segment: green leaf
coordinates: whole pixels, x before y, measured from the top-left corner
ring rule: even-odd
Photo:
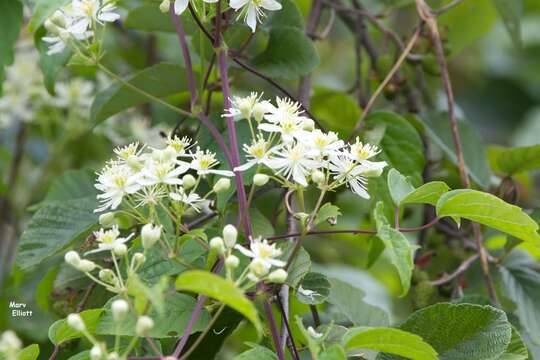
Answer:
[[[130,84],[155,97],[162,98],[188,90],[187,89],[187,82],[184,68],[178,65],[165,63],[161,63],[145,69],[125,79]],[[109,117],[127,109],[150,101],[148,97],[120,83],[116,83],[97,94],[91,108],[91,120],[96,123],[100,123]]]
[[[37,0],[36,4],[28,27],[30,32],[34,32],[38,30],[39,27],[43,25],[46,19],[50,17],[53,13],[61,7],[69,2],[69,0]]]
[[[499,146],[495,146],[488,148],[488,158],[492,169],[496,172],[508,175],[513,175],[521,172],[533,170],[540,168],[540,145],[534,145],[534,146],[511,148],[507,148]]]
[[[14,59],[14,47],[19,35],[23,19],[23,6],[19,0],[0,0],[0,95],[1,93],[1,85],[4,79],[4,73],[5,67],[13,63]]]
[[[85,236],[97,222],[98,216],[93,212],[97,205],[95,197],[63,201],[59,201],[48,203],[38,210],[30,221],[26,229],[21,236],[16,260],[19,267],[24,270],[38,264],[62,251],[76,240]]]
[[[474,127],[467,121],[458,119],[458,125],[465,164],[469,174],[473,181],[477,183],[482,189],[488,189],[490,182],[490,171],[489,166],[486,160],[486,150],[478,133]],[[457,159],[454,146],[450,123],[447,113],[435,115],[431,114],[423,119],[426,127],[426,132],[429,137],[446,155],[451,162],[457,165]],[[475,6],[472,3],[466,6]],[[461,6],[466,5],[463,2]],[[464,31],[470,31],[465,28]]]
[[[402,330],[391,328],[379,328],[362,327],[351,329],[345,334],[343,342],[346,349],[370,349],[402,356],[414,360],[427,360],[438,359],[436,351],[419,336]]]
[[[251,219],[253,231],[253,234],[256,236],[268,237],[274,235],[275,233],[274,229],[271,222],[256,208],[252,208],[250,213],[251,215]]]
[[[347,357],[344,349],[339,345],[335,344],[327,348],[322,352],[319,355],[318,359],[321,360],[347,360]]]
[[[311,261],[309,253],[302,247],[288,269],[288,274],[286,282],[291,288],[296,288],[302,279],[310,272],[311,268]],[[285,259],[288,258],[289,252],[285,252]],[[288,249],[292,251],[292,246]]]
[[[326,221],[332,218],[336,218],[340,215],[341,215],[340,211],[338,207],[329,203],[325,203],[319,210],[314,220],[314,225],[317,225]]]
[[[83,334],[75,330],[69,326],[66,319],[61,319],[52,324],[49,329],[48,335],[50,340],[54,345],[58,345],[67,341],[82,337]],[[87,331],[92,334],[95,332],[96,327],[98,323],[99,317],[103,309],[93,309],[89,310],[86,310],[79,313],[82,319],[85,324]]]
[[[38,357],[40,352],[39,345],[37,344],[32,344],[20,350],[16,355],[15,360],[36,360]],[[0,353],[0,360],[10,360],[2,353]]]
[[[169,13],[162,13],[159,8],[158,4],[154,3],[148,3],[150,4],[145,4],[130,10],[124,22],[124,26],[127,28],[151,32],[159,31],[166,32],[175,32],[175,27],[173,22]]]
[[[320,273],[310,272],[303,278],[296,292],[296,296],[299,301],[305,304],[314,305],[321,304],[325,302],[329,295],[331,286],[326,276]]]
[[[471,45],[476,41],[489,32],[495,24],[497,19],[496,11],[491,0],[477,0],[473,1],[466,1],[462,2],[438,18],[439,29],[447,29],[447,33],[445,37],[449,42],[452,55],[456,55],[466,47]]]
[[[258,70],[271,77],[283,78],[293,80],[309,73],[318,66],[320,61],[319,56],[312,42],[304,33],[304,31],[293,27],[280,27],[271,29],[269,42],[265,50],[260,54],[256,56],[252,63]]]
[[[343,138],[347,137],[351,132],[360,117],[362,112],[357,103],[352,97],[336,90],[324,89],[315,89],[315,92],[310,101],[311,106],[311,110],[316,118],[328,129],[337,132]]]
[[[192,297],[184,294],[176,293],[172,293],[165,298],[164,305],[161,312],[154,306],[148,315],[154,319],[155,325],[149,332],[149,336],[153,338],[164,338],[181,336],[183,329],[187,326],[196,305],[196,300]],[[109,300],[104,307],[104,311],[96,328],[96,334],[103,335],[109,335],[134,336],[137,317],[136,313],[132,310],[117,328],[116,322],[114,321],[110,307],[116,297]],[[202,331],[210,320],[210,316],[207,310],[203,309],[200,316],[192,329],[192,333]]]
[[[328,278],[331,285],[330,294],[327,301],[337,307],[337,309],[347,317],[354,325],[375,326],[389,326],[389,318],[386,312],[379,308],[363,301],[365,294],[362,290],[355,287],[350,284],[334,278]]]
[[[510,343],[505,351],[497,360],[525,360],[529,359],[529,354],[526,346],[522,338],[514,326],[512,326],[512,334]]]
[[[96,177],[94,171],[87,169],[80,169],[78,170],[69,170],[53,181],[45,197],[44,202],[63,201],[86,198],[93,197],[97,195],[94,185]]]
[[[436,207],[438,216],[441,217],[447,216],[455,218],[464,218],[488,226],[516,237],[533,245],[540,246],[540,236],[537,232],[538,228],[538,224],[531,218],[519,207],[509,204],[493,195],[479,191],[466,189],[451,191],[443,195],[439,200]]]
[[[494,0],[494,3],[497,10],[504,23],[506,29],[509,34],[512,41],[517,48],[521,48],[521,23],[520,21],[523,14],[523,0]]]
[[[264,28],[268,28],[293,27],[303,31],[305,26],[303,18],[299,8],[295,1],[291,0],[281,0],[282,9],[280,11],[272,12],[268,13],[268,20],[263,24]]]
[[[424,184],[420,187],[416,189],[412,192],[405,196],[401,202],[402,205],[409,204],[429,204],[435,206],[437,202],[441,196],[449,191],[450,189],[447,184],[441,181],[435,181]]]
[[[414,313],[401,325],[399,329],[418,335],[438,352],[440,360],[487,360],[497,358],[505,351],[511,340],[511,326],[504,312],[493,307],[468,304],[460,304],[440,303],[422,309]],[[397,357],[384,354],[381,359],[397,359]]]
[[[519,252],[516,252],[511,254],[499,268],[502,281],[504,294],[516,304],[515,311],[519,318],[521,325],[527,330],[533,341],[540,344],[540,313],[538,310],[538,301],[540,294],[540,274],[533,270],[534,263]]]
[[[401,174],[397,170],[393,168],[389,170],[387,180],[390,193],[395,205],[399,206],[404,198],[415,190],[407,178]]]
[[[221,302],[237,311],[246,317],[255,327],[260,334],[262,330],[262,326],[258,317],[257,311],[252,302],[247,299],[244,294],[235,284],[209,272],[195,270],[182,273],[176,280],[175,284],[177,289],[183,291],[189,291],[208,296]]]
[[[384,206],[382,202],[378,202],[374,211],[374,215],[373,216],[376,222],[377,230],[377,235],[384,243],[389,256],[390,261],[397,271],[399,276],[402,289],[400,296],[405,296],[409,291],[414,263],[413,255],[414,255],[415,246],[411,245],[405,236],[400,232],[390,226],[384,214]]]
[[[276,360],[277,358],[276,354],[268,348],[259,345],[255,345],[252,349],[246,351],[234,357],[233,360]]]

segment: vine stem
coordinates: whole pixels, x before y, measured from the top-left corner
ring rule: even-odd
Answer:
[[[470,188],[471,185],[463,154],[460,135],[457,120],[455,115],[454,96],[452,85],[441,39],[438,28],[437,17],[431,8],[426,4],[425,0],[416,0],[416,5],[417,11],[420,17],[428,26],[435,49],[435,54],[441,73],[441,77],[446,95],[449,119],[451,126],[452,137],[456,154],[460,176],[462,183],[465,188]],[[481,264],[484,280],[489,297],[493,304],[500,307],[496,292],[490,272],[487,253],[483,245],[480,224],[473,222],[472,225],[474,238]],[[456,1],[456,6],[460,1]]]
[[[282,346],[281,345],[281,341],[279,331],[277,327],[276,321],[273,314],[271,305],[269,300],[264,301],[264,308],[269,324],[273,340],[276,350],[277,355],[279,360],[284,360],[285,358]]]

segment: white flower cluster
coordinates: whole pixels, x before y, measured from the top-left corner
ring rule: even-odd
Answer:
[[[135,336],[126,349],[124,349],[122,354],[119,354],[120,350],[118,338],[120,336],[115,334],[116,338],[114,348],[110,352],[106,343],[98,341],[88,330],[83,318],[78,313],[72,313],[67,316],[66,321],[69,326],[76,331],[81,332],[93,346],[89,352],[89,358],[92,360],[114,360],[125,359],[135,347],[136,341],[139,337],[147,336],[149,331],[153,329],[155,324],[151,317],[145,315],[138,316],[135,326]],[[118,325],[124,323],[130,309],[130,304],[125,299],[117,299],[112,302],[111,307],[111,311],[114,322]]]
[[[225,258],[225,264],[228,271],[227,276],[232,280],[232,270],[236,269],[240,263],[239,258],[233,254],[233,249],[237,250],[242,254],[251,259],[250,263],[246,268],[243,274],[236,280],[236,284],[241,285],[247,279],[253,282],[257,282],[265,280],[274,283],[284,283],[287,277],[287,272],[282,268],[287,264],[277,258],[282,255],[281,249],[278,249],[275,244],[269,244],[266,239],[258,238],[252,240],[248,249],[237,243],[238,232],[234,226],[229,224],[224,227],[223,232],[223,237],[216,237],[210,240],[210,247],[214,249]],[[252,284],[248,282],[247,287],[249,288]],[[272,267],[278,268],[271,272]]]
[[[257,23],[260,23],[265,15],[264,10],[275,11],[279,10],[283,7],[278,1],[274,0],[229,0],[229,6],[239,13],[239,17],[243,17],[245,22],[251,29],[254,33],[256,31]],[[194,0],[174,0],[174,4],[173,6],[175,14],[180,15],[186,10],[190,2],[197,2]],[[163,13],[169,11],[171,3],[171,0],[163,0],[160,5],[160,9]],[[219,0],[202,0],[206,3],[215,3]]]
[[[18,360],[18,353],[22,347],[22,342],[13,331],[7,330],[0,335],[0,355],[4,356],[6,360]]]
[[[115,149],[118,158],[110,161],[98,175],[95,187],[102,193],[97,196],[102,205],[94,211],[99,212],[109,209],[117,209],[124,200],[133,209],[146,205],[153,207],[161,205],[166,198],[176,204],[180,211],[191,209],[199,212],[211,192],[221,192],[227,190],[230,186],[230,180],[224,177],[215,183],[213,190],[202,197],[196,192],[202,178],[209,174],[215,174],[229,177],[234,175],[232,171],[214,169],[219,163],[216,159],[216,154],[212,152],[203,150],[198,147],[193,151],[189,150],[193,147],[192,140],[186,137],[181,138],[174,136],[167,139],[167,146],[162,149],[158,149],[133,143],[127,146]],[[189,170],[195,175],[187,174]]]
[[[276,98],[276,105],[262,99],[256,92],[247,97],[236,97],[231,99],[233,106],[224,116],[237,116],[248,120],[253,138],[251,145],[244,145],[244,149],[249,160],[235,170],[244,171],[254,166],[258,167],[258,172],[265,168],[270,170],[276,180],[286,186],[293,188],[297,186],[307,187],[311,181],[321,188],[329,191],[345,184],[357,195],[364,198],[370,198],[367,189],[367,178],[380,176],[387,162],[370,160],[381,151],[375,146],[362,142],[358,139],[352,144],[347,144],[333,132],[326,133],[318,129],[314,129],[314,121],[303,115],[299,104],[286,99]]]
[[[97,31],[97,26],[109,22],[113,22],[119,19],[120,15],[116,13],[116,6],[109,0],[72,0],[70,3],[58,10],[45,22],[45,26],[50,35],[42,39],[49,44],[49,55],[60,53],[64,50],[70,41],[80,42],[88,40],[94,37]]]

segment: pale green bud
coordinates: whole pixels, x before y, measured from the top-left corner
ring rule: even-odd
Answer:
[[[136,334],[139,336],[143,336],[147,334],[154,326],[154,321],[149,317],[144,315],[140,317],[139,317],[136,324]]]
[[[107,227],[111,227],[116,224],[115,219],[115,213],[113,212],[106,212],[108,213],[101,214],[99,217],[99,224],[104,227],[109,228]]]
[[[320,185],[321,184],[326,180],[325,174],[321,171],[319,170],[315,170],[312,174],[312,178],[313,182]]]
[[[113,253],[118,256],[123,256],[127,254],[128,250],[127,246],[124,244],[118,244],[114,246]]]
[[[90,351],[89,355],[91,360],[101,360],[103,357],[103,351],[100,345],[94,345]]]
[[[109,283],[113,282],[115,278],[115,275],[112,270],[108,269],[104,269],[100,270],[98,275],[100,280]]]
[[[160,11],[164,13],[169,12],[170,8],[170,0],[163,0],[159,6]]]
[[[91,272],[96,268],[96,264],[90,260],[82,259],[79,263],[77,267],[78,270],[85,273],[90,272]]]
[[[222,178],[218,180],[213,187],[214,192],[219,193],[225,192],[226,191],[230,188],[231,184],[231,183],[230,179],[226,178]]]
[[[314,120],[307,118],[303,120],[302,125],[303,129],[307,131],[311,131],[314,130],[315,126]]]
[[[80,332],[85,331],[86,327],[82,319],[79,314],[75,313],[73,313],[68,315],[67,320],[67,324],[72,328],[75,330]]]
[[[79,266],[81,259],[78,253],[77,252],[72,250],[72,251],[67,252],[64,257],[66,263],[76,268]]]
[[[223,239],[224,243],[227,248],[233,248],[236,244],[237,240],[238,232],[235,226],[229,224],[224,227],[223,232]]]
[[[156,242],[160,239],[161,235],[162,226],[154,226],[154,225],[149,223],[149,224],[144,225],[141,230],[141,234],[142,244],[144,249],[149,249],[154,246]]]
[[[259,174],[255,174],[253,178],[253,182],[255,185],[260,187],[263,186],[268,183],[269,179],[269,176],[265,174],[263,174],[257,173]]]
[[[190,174],[186,174],[188,175],[183,176],[182,181],[184,189],[188,190],[195,186],[196,182],[196,180],[194,176]]]
[[[269,271],[269,269],[267,265],[260,259],[255,258],[250,264],[249,267],[250,271],[252,275],[259,279],[267,275]]]
[[[135,265],[135,266],[139,266],[144,263],[146,259],[143,253],[138,252],[133,255],[132,260]]]
[[[239,265],[239,259],[238,257],[234,255],[231,255],[227,257],[225,261],[225,264],[227,268],[234,269],[238,267]]]
[[[129,305],[126,301],[122,299],[118,299],[113,302],[111,306],[112,313],[114,321],[119,322],[121,322],[126,316],[129,310]]]
[[[287,272],[283,269],[279,269],[275,270],[269,274],[268,280],[273,283],[281,284],[285,282],[287,278]]]
[[[224,253],[225,249],[225,247],[223,239],[220,237],[215,237],[210,240],[210,247],[215,250],[220,254]]]

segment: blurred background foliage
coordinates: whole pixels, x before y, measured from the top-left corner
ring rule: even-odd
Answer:
[[[74,59],[42,76],[38,63],[44,59],[43,49],[35,50],[26,23],[35,3],[28,0],[25,4],[25,22],[18,41],[14,64],[7,67],[0,106],[0,195],[2,199],[2,290],[0,294],[0,328],[14,328],[27,339],[43,343],[42,358],[48,353],[47,328],[56,319],[73,310],[86,283],[79,279],[74,282],[59,264],[60,254],[27,272],[12,266],[17,240],[55,180],[68,170],[85,169],[96,170],[109,158],[113,147],[133,140],[155,144],[174,128],[185,134],[199,133],[200,143],[210,141],[195,119],[185,119],[157,104],[143,105],[102,120],[91,109],[94,95],[111,84],[95,68]],[[483,189],[498,189],[500,182],[492,156],[499,146],[527,146],[540,144],[540,2],[536,0],[466,0],[438,17],[455,92],[467,163],[476,186]],[[310,108],[315,117],[329,128],[347,135],[357,121],[368,98],[389,71],[400,51],[392,40],[366,21],[367,32],[375,48],[376,64],[371,63],[367,52],[362,50],[358,64],[355,43],[359,32],[348,23],[347,15],[324,5],[314,54],[282,34],[274,48],[270,48],[272,28],[279,28],[283,19],[303,30],[311,4],[310,0],[284,0],[284,12],[271,15],[243,52],[242,57],[296,94],[299,76],[313,70]],[[425,286],[426,277],[435,278],[459,265],[465,253],[456,240],[440,241],[443,235],[430,230],[423,235],[428,245],[413,278],[413,289],[407,298],[398,298],[401,288],[395,271],[384,256],[373,263],[375,240],[367,236],[335,235],[331,237],[312,237],[304,244],[314,262],[313,270],[350,282],[363,291],[367,302],[376,304],[391,314],[392,324],[401,321],[413,310],[450,297],[452,289]],[[448,129],[444,128],[446,104],[436,60],[430,51],[432,43],[424,36],[413,49],[413,54],[426,54],[419,59],[406,62],[399,76],[391,81],[375,107],[400,113],[404,118],[388,120],[386,132],[397,122],[406,124],[394,130],[409,140],[427,144],[426,170],[405,172],[417,186],[424,178],[445,180],[453,189],[461,187],[457,171],[444,145],[449,144]],[[169,20],[157,11],[158,1],[120,0],[124,20],[107,31],[105,63],[119,74],[131,74],[159,62],[182,63],[180,51]],[[409,0],[361,0],[362,5],[406,43],[419,20],[413,2]],[[359,202],[354,195],[337,193],[333,200],[340,208],[339,226],[345,228],[371,228],[370,213],[373,202]],[[533,172],[522,172],[514,176],[512,194],[503,194],[507,200],[532,209],[540,207],[538,175]],[[266,97],[281,95],[273,86],[232,64],[233,92],[244,95],[252,90],[264,92]],[[285,221],[271,222],[280,190],[276,189],[262,195],[256,205],[262,215],[259,226],[275,234],[284,233]],[[196,70],[205,69],[212,57],[212,49],[186,16]],[[34,313],[31,321],[18,321],[8,316],[7,303],[14,299],[27,302]],[[462,287],[465,295],[484,295],[479,265],[474,266]],[[245,26],[235,25],[227,32],[227,43],[234,49],[240,48],[250,33]],[[253,336],[241,326],[226,343],[223,356]],[[417,226],[423,222],[424,209],[418,206],[405,210],[404,226]],[[491,251],[497,251],[508,241],[501,234],[488,232],[486,243]],[[213,120],[218,121],[223,101],[220,93],[216,91],[209,101]],[[368,117],[363,137],[381,141],[377,131],[378,122]],[[384,184],[373,182],[371,189],[376,201],[384,197]],[[186,91],[170,97],[177,104],[186,105],[190,99]],[[402,149],[401,158],[394,158],[398,168],[415,155]],[[285,70],[265,61],[270,55],[288,64]],[[307,306],[293,300],[292,309],[298,313],[308,312]],[[89,307],[102,305],[105,298],[97,291]],[[451,1],[433,0],[427,2],[434,8],[444,7]],[[360,92],[355,82],[357,73],[362,74]],[[451,223],[446,231],[460,231]],[[538,250],[526,249],[538,259]],[[422,153],[418,163],[423,167],[424,157]]]

